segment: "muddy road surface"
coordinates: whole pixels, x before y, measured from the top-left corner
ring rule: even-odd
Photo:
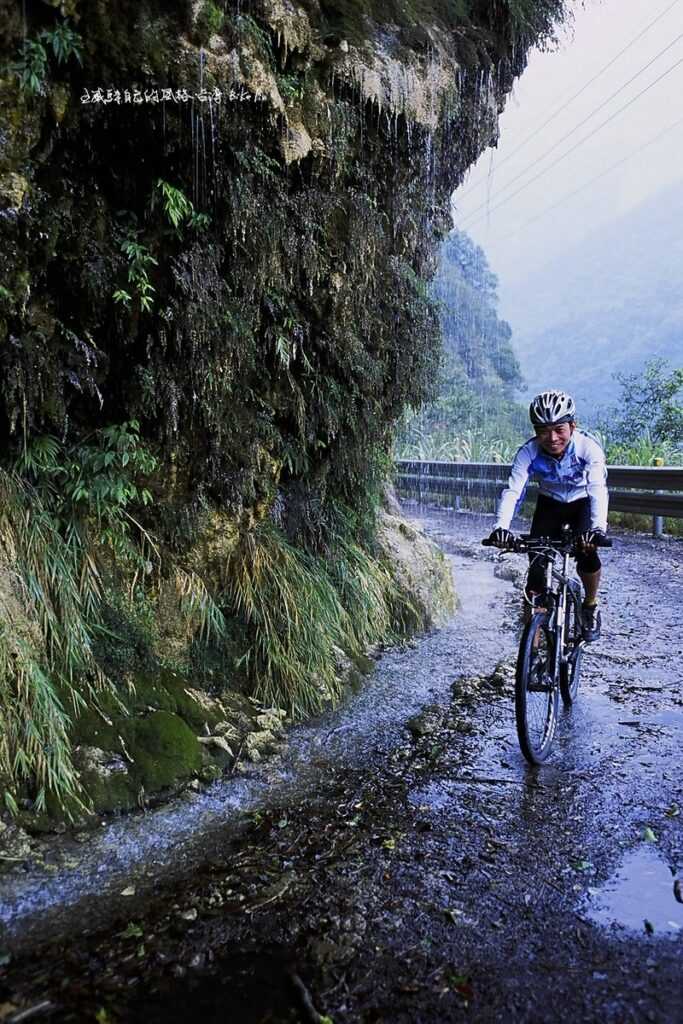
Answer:
[[[518,749],[514,727],[512,675],[518,637],[519,580],[524,560],[483,550],[477,541],[490,530],[490,518],[414,512],[452,560],[462,606],[448,627],[382,656],[366,688],[337,710],[293,731],[280,759],[164,810],[110,825],[73,855],[69,838],[54,863],[22,863],[0,880],[0,1021],[36,1020],[117,1022],[309,1022],[406,1024],[438,1021],[605,1022],[683,1022],[683,628],[683,543],[623,536],[606,558],[602,639],[584,652],[579,703],[562,717],[552,759],[538,770],[527,767]]]

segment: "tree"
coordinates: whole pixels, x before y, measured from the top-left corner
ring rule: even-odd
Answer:
[[[616,374],[615,378],[621,386],[622,392],[620,400],[603,418],[602,427],[607,437],[620,444],[632,444],[647,435],[653,442],[666,442],[673,445],[683,445],[683,367],[670,368],[667,359],[650,360],[640,374]]]

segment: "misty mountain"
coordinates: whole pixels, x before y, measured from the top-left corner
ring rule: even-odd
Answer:
[[[639,372],[648,358],[664,357],[674,365],[683,365],[683,181],[657,195],[577,245],[502,295],[502,312],[513,328],[513,346],[526,381],[525,398],[547,387],[559,386],[575,394],[581,415],[590,419],[596,408],[613,403],[620,390],[613,376],[616,372]]]

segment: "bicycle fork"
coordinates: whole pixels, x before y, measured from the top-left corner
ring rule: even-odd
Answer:
[[[567,582],[569,567],[569,554],[565,552],[563,556],[562,575],[563,581],[560,585],[554,610],[555,619],[554,624],[555,647],[553,654],[553,667],[552,680],[556,685],[560,677],[560,669],[563,656],[566,624]],[[554,570],[554,560],[550,559],[546,567],[546,592],[551,593]]]

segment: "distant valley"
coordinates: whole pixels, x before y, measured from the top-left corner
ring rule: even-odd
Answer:
[[[683,182],[664,191],[566,252],[564,256],[512,287],[500,280],[500,313],[513,329],[512,344],[525,380],[523,398],[552,385],[572,391],[585,418],[591,419],[597,409],[613,403],[620,391],[613,375],[617,372],[638,372],[649,358],[668,358],[673,365],[683,365]]]

